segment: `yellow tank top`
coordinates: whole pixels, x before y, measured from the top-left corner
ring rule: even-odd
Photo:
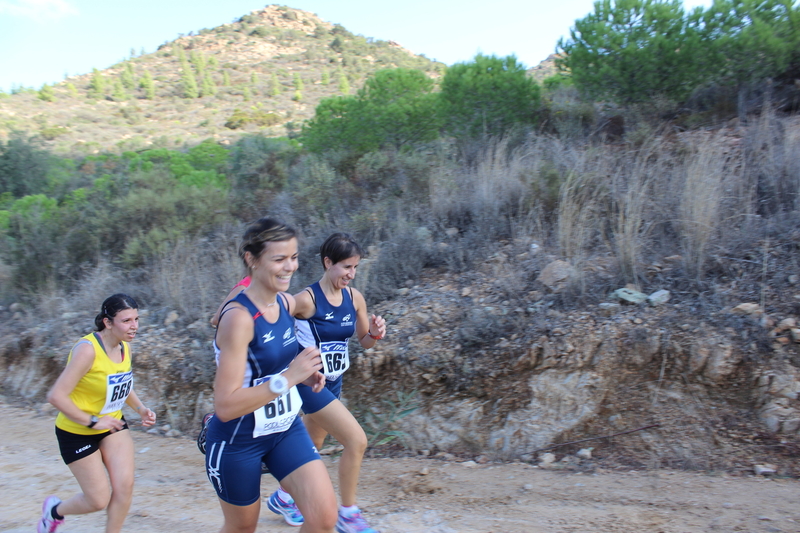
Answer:
[[[83,376],[69,396],[78,408],[89,414],[100,417],[109,415],[118,419],[122,418],[122,406],[132,389],[133,381],[131,366],[130,347],[126,342],[122,343],[123,357],[122,362],[118,363],[111,361],[94,333],[90,333],[82,338],[70,352],[68,362],[71,360],[74,348],[86,341],[92,344],[95,356],[92,366],[87,374]],[[96,430],[77,423],[67,417],[63,413],[59,413],[56,419],[56,427],[74,434],[89,435],[99,434],[109,430]]]

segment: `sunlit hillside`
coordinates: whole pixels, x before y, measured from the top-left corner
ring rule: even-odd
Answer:
[[[109,149],[132,150],[155,146],[172,147],[212,138],[227,142],[245,132],[264,131],[269,135],[286,135],[313,115],[316,104],[324,97],[356,91],[371,73],[382,68],[399,67],[418,68],[436,77],[443,65],[413,54],[398,44],[352,34],[341,26],[325,22],[312,13],[273,5],[246,15],[232,23],[198,31],[162,45],[156,52],[132,57],[102,71],[73,76],[52,87],[24,89],[0,98],[0,141],[7,140],[14,130],[38,135],[56,151],[93,153]]]

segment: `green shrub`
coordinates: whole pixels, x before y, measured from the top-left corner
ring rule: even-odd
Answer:
[[[258,26],[250,32],[250,36],[255,36],[265,38],[270,36],[271,31],[268,27],[264,26]]]
[[[46,140],[53,140],[59,136],[63,135],[69,132],[67,128],[60,126],[50,126],[40,130],[40,136]]]
[[[38,98],[43,101],[48,102],[54,102],[56,99],[53,90],[52,86],[48,85],[49,84],[44,84],[38,93]]]
[[[275,113],[258,110],[247,111],[239,109],[235,109],[233,113],[227,120],[224,125],[228,129],[239,129],[251,124],[264,127],[275,125],[281,122],[282,118]]]

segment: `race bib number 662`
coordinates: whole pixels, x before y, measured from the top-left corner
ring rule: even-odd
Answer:
[[[347,341],[330,341],[326,342],[321,342],[319,347],[323,366],[323,372],[327,380],[334,380],[340,376],[348,369],[350,365],[348,347]]]

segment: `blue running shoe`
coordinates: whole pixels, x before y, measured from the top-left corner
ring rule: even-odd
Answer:
[[[339,514],[336,526],[336,531],[339,533],[380,533],[376,530],[370,528],[367,522],[361,514],[359,510],[346,516]]]
[[[293,500],[289,502],[285,502],[280,499],[276,490],[270,497],[267,502],[268,508],[273,512],[282,516],[288,525],[298,527],[303,525],[304,519],[302,515]]]

